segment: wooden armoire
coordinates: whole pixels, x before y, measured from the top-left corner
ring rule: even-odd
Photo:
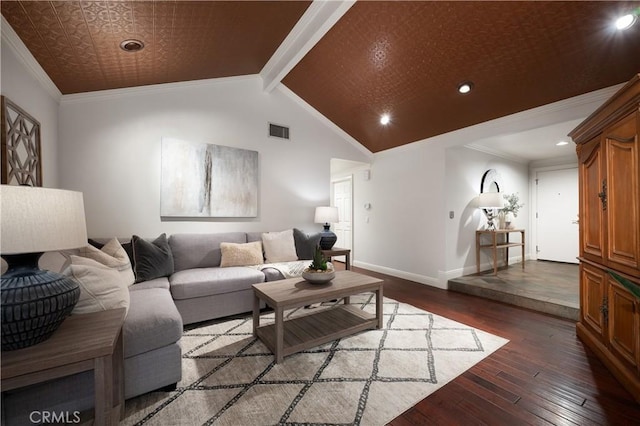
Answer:
[[[576,143],[579,166],[580,287],[580,319],[577,325],[577,336],[592,349],[614,375],[640,403],[640,301],[611,275],[611,271],[640,286],[640,74],[637,74],[612,97],[569,134]]]

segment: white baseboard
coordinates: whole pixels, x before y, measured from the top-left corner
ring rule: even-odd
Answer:
[[[367,263],[359,261],[354,261],[353,265],[357,267],[389,275],[396,277],[442,289],[447,289],[446,282],[442,285],[439,279],[422,275],[399,270],[382,266]]]
[[[445,271],[441,275],[445,281],[455,278],[476,273],[477,269],[475,264],[471,265],[468,265],[461,268]],[[493,264],[491,261],[487,261],[480,264],[480,270],[482,271],[493,270]],[[522,256],[511,256],[508,261],[509,265],[516,264],[520,263],[522,260]],[[531,260],[531,256],[528,254],[525,255],[525,260]],[[503,266],[503,262],[498,262],[498,267]]]

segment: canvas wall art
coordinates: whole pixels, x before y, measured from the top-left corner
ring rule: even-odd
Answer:
[[[163,137],[161,153],[161,217],[198,217],[241,218],[258,217],[258,177],[259,173],[258,152],[254,151],[218,145],[185,141]]]

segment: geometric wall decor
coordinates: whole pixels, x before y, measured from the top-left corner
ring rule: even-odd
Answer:
[[[2,95],[1,100],[1,153],[2,157],[1,166],[1,184],[17,185],[42,186],[42,167],[40,133],[40,123],[7,98]]]
[[[169,138],[162,138],[161,157],[161,217],[198,217],[241,218],[258,217],[258,179],[259,173],[258,152],[225,146],[204,143],[190,142]]]

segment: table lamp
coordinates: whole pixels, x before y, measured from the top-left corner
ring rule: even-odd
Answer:
[[[0,254],[9,267],[0,279],[2,350],[13,350],[27,347],[48,339],[71,312],[80,297],[80,289],[77,282],[71,278],[51,271],[39,269],[38,260],[44,252],[78,248],[88,244],[82,193],[71,191],[36,187],[0,185]]]
[[[324,231],[320,233],[321,237],[319,245],[322,250],[330,250],[337,240],[337,235],[330,230],[330,224],[335,223],[339,221],[338,207],[316,207],[314,223],[320,223],[324,224]]]
[[[485,192],[479,194],[478,201],[478,207],[483,210],[487,218],[487,230],[496,230],[495,226],[493,222],[496,214],[494,209],[502,208],[504,204],[504,200],[500,192]]]

